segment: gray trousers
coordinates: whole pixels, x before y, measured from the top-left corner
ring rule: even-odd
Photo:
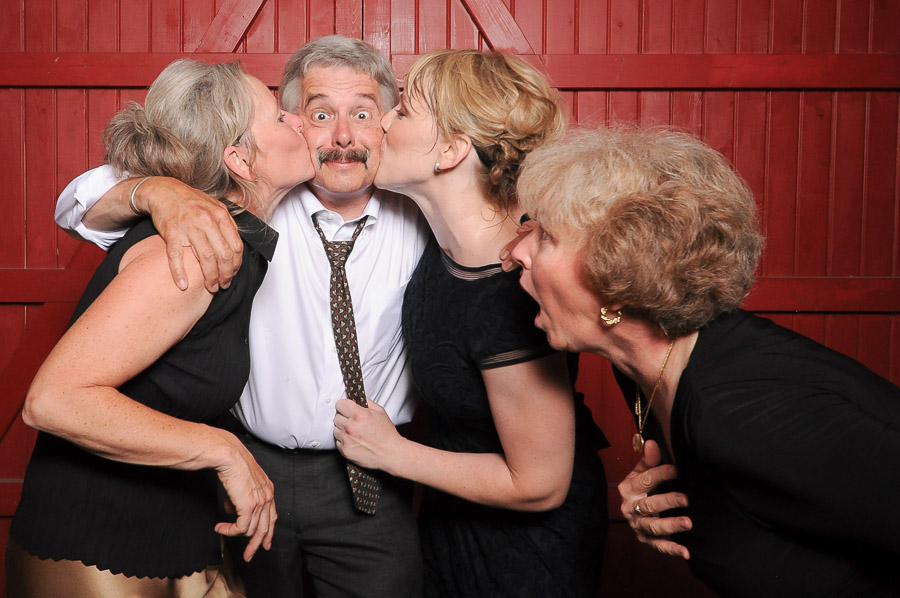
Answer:
[[[422,593],[422,565],[417,526],[412,511],[408,484],[380,473],[383,487],[376,514],[368,515],[356,511],[353,505],[344,459],[336,450],[288,452],[263,443],[244,433],[241,438],[274,484],[278,517],[271,550],[260,549],[248,564],[241,557],[247,538],[229,539],[229,552],[246,587],[249,598],[318,598],[381,597],[388,598],[419,597]]]

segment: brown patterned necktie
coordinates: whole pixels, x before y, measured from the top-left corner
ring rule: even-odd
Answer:
[[[322,241],[331,266],[330,289],[330,307],[335,343],[347,397],[363,407],[367,407],[367,403],[361,368],[355,322],[349,286],[346,275],[345,264],[356,240],[367,220],[367,215],[359,221],[350,241],[328,242],[317,221],[317,217],[313,216],[313,223]],[[348,461],[347,470],[356,509],[364,513],[375,514],[382,484],[372,473]]]

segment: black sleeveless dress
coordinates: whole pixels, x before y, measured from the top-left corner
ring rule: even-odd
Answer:
[[[586,408],[579,402],[577,413],[576,454],[571,488],[563,506],[546,513],[521,512],[478,505],[429,488],[423,496],[420,517],[425,573],[426,595],[464,597],[595,596],[607,524],[606,479],[596,451],[606,443]],[[415,382],[426,403],[431,445],[442,450],[475,453],[502,453],[481,372],[486,369],[515,364],[546,356],[552,352],[542,331],[532,325],[538,307],[518,285],[518,273],[503,273],[499,264],[470,269],[451,262],[432,237],[406,291],[403,308],[403,330]]]
[[[25,477],[21,499],[11,526],[11,539],[38,558],[69,559],[113,573],[141,577],[176,577],[194,573],[221,561],[220,542],[213,529],[217,521],[217,477],[213,470],[187,471],[127,464],[101,458],[51,434],[39,433]],[[247,211],[235,216],[244,242],[243,264],[228,289],[217,292],[206,312],[186,337],[148,368],[118,389],[124,394],[149,407],[181,419],[212,424],[238,400],[249,374],[248,328],[252,300],[263,279],[277,242],[277,233]],[[148,219],[136,225],[112,247],[91,280],[76,309],[73,323],[117,275],[122,257],[131,246],[157,233]]]

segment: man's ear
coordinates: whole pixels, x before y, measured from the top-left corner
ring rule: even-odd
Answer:
[[[243,148],[236,146],[228,146],[223,153],[223,157],[226,167],[237,176],[251,182],[255,181],[252,170],[247,151]]]
[[[448,139],[441,141],[442,149],[439,158],[438,164],[441,170],[449,170],[460,164],[474,149],[471,138],[463,134],[454,134]]]

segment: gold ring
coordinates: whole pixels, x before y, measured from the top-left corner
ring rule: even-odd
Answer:
[[[638,515],[642,515],[641,509],[639,504],[636,504],[634,508],[634,513]]]

